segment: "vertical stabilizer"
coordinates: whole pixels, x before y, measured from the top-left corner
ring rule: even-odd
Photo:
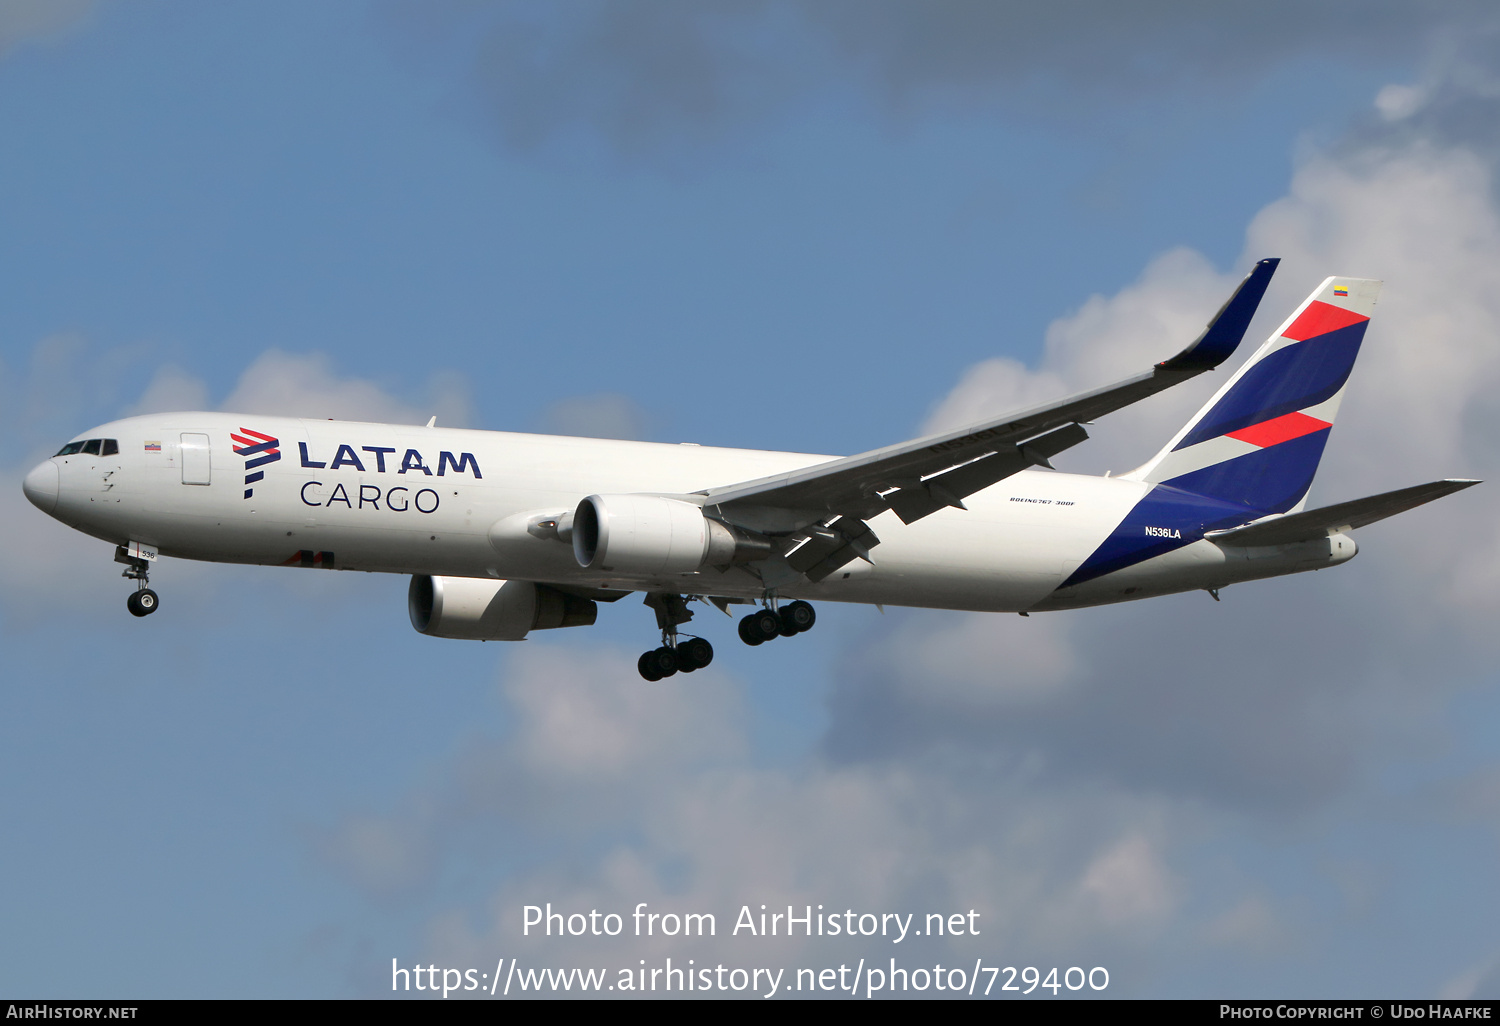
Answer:
[[[1195,417],[1153,459],[1125,477],[1246,507],[1261,514],[1282,513],[1302,507],[1314,476],[1382,284],[1377,280],[1342,277],[1328,277]]]

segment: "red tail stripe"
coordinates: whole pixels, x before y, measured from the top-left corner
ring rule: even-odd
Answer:
[[[1321,301],[1313,301],[1282,335],[1296,341],[1302,341],[1362,322],[1367,322],[1370,318]]]
[[[1297,438],[1330,427],[1332,424],[1299,412],[1294,412],[1229,433],[1227,436],[1264,448]]]

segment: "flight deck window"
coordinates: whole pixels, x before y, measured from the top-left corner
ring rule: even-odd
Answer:
[[[101,439],[93,439],[85,442],[82,452],[86,454],[96,455],[100,454]]]
[[[68,443],[55,455],[60,456],[67,456],[79,453],[83,448],[86,443],[82,441]]]
[[[102,445],[101,455],[108,456],[113,455],[117,455],[119,451],[118,445],[118,441],[114,439],[103,439]]]

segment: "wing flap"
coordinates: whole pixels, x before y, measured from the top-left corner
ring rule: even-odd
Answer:
[[[1051,467],[1050,458],[1088,438],[1087,430],[1075,423],[1069,423],[1000,450],[991,452],[951,468],[896,487],[893,491],[881,493],[881,497],[905,524],[910,524],[944,507],[966,508],[961,500],[1029,466]]]
[[[858,557],[872,562],[870,551],[880,540],[864,521],[849,517],[834,517],[821,524],[815,525],[793,537],[785,555],[786,562],[794,570],[805,575],[816,584]]]
[[[1471,479],[1444,479],[1312,510],[1261,521],[1229,530],[1211,532],[1205,537],[1221,545],[1246,546],[1271,546],[1293,544],[1363,527],[1480,483]]]

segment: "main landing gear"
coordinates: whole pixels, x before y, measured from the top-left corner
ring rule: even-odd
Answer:
[[[655,682],[679,672],[688,673],[709,665],[713,658],[713,647],[707,640],[700,637],[691,637],[678,641],[674,633],[671,637],[665,637],[663,646],[642,654],[638,661],[638,671],[645,680]]]
[[[687,607],[687,601],[682,595],[650,593],[644,601],[655,610],[663,642],[661,647],[642,654],[638,660],[638,671],[644,679],[655,682],[679,672],[687,673],[708,666],[713,658],[713,648],[705,638],[688,636],[679,640],[677,626],[691,620],[693,613]],[[742,618],[738,626],[739,637],[748,645],[756,646],[777,637],[789,637],[807,631],[816,623],[816,612],[808,602],[797,600],[777,609],[771,597],[771,604]],[[723,610],[728,601],[715,599]]]
[[[137,590],[127,597],[127,608],[131,614],[137,617],[144,617],[156,611],[159,606],[159,596],[148,587],[149,579],[148,569],[149,563],[145,560],[128,555],[124,547],[120,546],[116,550],[115,560],[126,565],[121,577],[137,581]]]
[[[780,609],[764,608],[748,615],[740,620],[738,630],[741,641],[754,647],[777,637],[790,637],[808,630],[816,623],[815,609],[805,601],[797,600]]]
[[[686,599],[682,595],[649,593],[644,601],[656,612],[658,625],[662,633],[662,646],[642,654],[638,660],[638,671],[645,680],[655,682],[680,672],[689,673],[707,666],[713,661],[713,646],[705,638],[689,636],[679,640],[677,626],[689,621],[694,614],[687,607]]]

